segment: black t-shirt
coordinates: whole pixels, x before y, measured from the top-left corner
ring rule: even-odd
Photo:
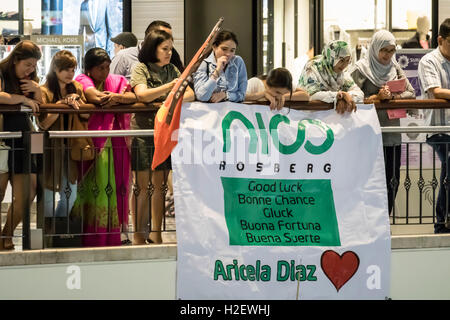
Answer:
[[[176,66],[180,73],[184,73],[183,72],[185,68],[182,63],[180,56],[177,51],[173,47],[172,54],[170,62],[171,63]]]

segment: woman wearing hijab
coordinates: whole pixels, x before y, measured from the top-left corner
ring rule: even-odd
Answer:
[[[411,99],[415,99],[415,92],[405,75],[403,71],[396,61],[394,57],[396,49],[396,42],[395,38],[389,31],[381,30],[374,34],[371,40],[367,56],[356,63],[355,68],[351,75],[355,82],[362,90],[366,98],[370,100]],[[386,179],[388,190],[388,208],[390,213],[393,207],[395,198],[397,192],[400,173],[401,139],[401,134],[383,133],[383,139],[386,175]],[[377,110],[377,112],[381,126],[399,126],[400,122],[398,117],[390,111],[382,110]],[[404,92],[392,93],[386,84],[388,81],[405,79],[406,83]]]
[[[364,98],[364,94],[345,70],[350,63],[351,53],[348,44],[344,41],[336,40],[338,41],[332,41],[325,46],[321,54],[308,61],[303,71],[299,81],[300,88],[305,89],[310,96],[310,100],[319,100],[328,103],[334,103],[336,111],[340,113],[356,111],[356,103],[362,103]]]

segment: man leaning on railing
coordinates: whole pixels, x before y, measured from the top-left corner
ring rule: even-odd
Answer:
[[[423,99],[445,99],[450,100],[450,17],[440,25],[438,37],[438,48],[424,56],[419,63],[419,81]],[[445,184],[448,180],[446,169],[449,159],[448,155],[450,136],[444,133],[438,133],[431,136],[427,137],[427,143],[430,144],[438,155],[442,165],[441,169],[440,186],[436,207],[437,222],[435,225],[435,233],[450,233],[450,226],[447,221],[446,216],[449,210],[448,195],[450,189]],[[431,111],[431,125],[446,126],[450,124],[449,109],[440,109]]]

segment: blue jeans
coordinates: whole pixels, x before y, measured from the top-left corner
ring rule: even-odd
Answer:
[[[445,227],[445,223],[447,211],[447,201],[450,201],[450,186],[450,184],[446,191],[445,184],[445,177],[450,183],[450,177],[447,177],[447,165],[450,165],[450,159],[448,153],[450,150],[450,136],[446,134],[435,134],[428,138],[427,139],[427,143],[434,148],[433,149],[437,154],[441,162],[440,186],[436,206],[436,212],[437,222],[434,227],[436,233],[450,232],[450,229]],[[450,202],[448,204],[448,209],[450,209]]]
[[[62,174],[61,189],[59,192],[59,202],[55,194],[55,212],[53,215],[53,191],[48,189],[44,189],[45,210],[44,217],[67,217],[67,212],[70,216],[70,213],[76,199],[77,193],[77,184],[72,184],[68,182],[65,173],[63,176]],[[71,191],[70,196],[68,199],[65,193],[65,189],[68,184]]]

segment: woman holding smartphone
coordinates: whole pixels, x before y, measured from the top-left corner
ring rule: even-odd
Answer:
[[[396,61],[394,57],[396,50],[396,41],[394,36],[388,31],[382,30],[375,33],[371,40],[367,56],[363,59],[359,60],[355,65],[355,69],[351,74],[355,82],[362,90],[366,99],[373,100],[410,99],[415,99],[415,92],[402,69]],[[400,134],[390,133],[383,133],[383,140],[386,174],[386,179],[388,190],[388,205],[389,215],[393,207],[398,185],[394,181],[399,181],[400,173],[401,139]],[[399,118],[390,110],[377,110],[381,127],[390,126],[400,126]],[[405,90],[401,92],[393,92],[388,85],[390,81],[402,79],[406,82]]]

